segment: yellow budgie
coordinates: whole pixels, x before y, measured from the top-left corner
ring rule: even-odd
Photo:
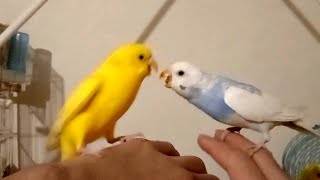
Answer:
[[[114,130],[117,120],[126,112],[133,102],[137,94],[141,84],[145,77],[149,75],[153,69],[157,71],[158,67],[156,62],[153,60],[151,50],[145,46],[141,44],[134,43],[123,46],[117,49],[91,74],[82,81],[65,103],[59,114],[58,120],[54,123],[49,135],[47,146],[48,150],[60,149],[61,155],[61,160],[65,160],[73,157],[82,152],[87,144],[101,137],[105,137],[109,143],[128,140],[139,134],[124,136],[114,137]]]
[[[302,171],[298,178],[298,180],[320,180],[320,164],[318,164],[314,163],[309,165],[304,169]]]

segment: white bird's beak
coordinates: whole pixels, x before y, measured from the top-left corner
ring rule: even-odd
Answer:
[[[160,78],[166,78],[165,81],[165,87],[170,88],[172,87],[171,80],[172,82],[172,74],[169,70],[165,70],[160,73]]]

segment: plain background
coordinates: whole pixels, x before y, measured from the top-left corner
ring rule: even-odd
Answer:
[[[316,118],[320,115],[319,111],[320,89],[319,77],[320,57],[320,43],[303,25],[281,0],[246,0],[238,1],[204,0],[195,1],[189,0],[177,0],[159,25],[146,42],[154,51],[154,55],[162,70],[175,61],[189,61],[208,71],[222,74],[254,85],[278,97],[285,102],[295,105],[308,105],[310,118]],[[135,40],[164,1],[159,1],[142,0],[138,1],[124,0],[51,0],[20,30],[31,34],[31,45],[36,48],[42,48],[50,50],[53,54],[53,68],[62,75],[65,81],[65,93],[67,97],[71,90],[89,73],[98,65],[109,52],[118,46]],[[121,118],[116,129],[116,135],[121,135],[142,132],[150,139],[164,140],[172,142],[183,155],[196,155],[202,158],[205,162],[209,172],[217,175],[222,179],[226,179],[226,175],[218,165],[201,151],[196,142],[199,133],[213,134],[215,129],[228,127],[213,120],[178,96],[174,92],[163,87],[163,83],[155,75],[145,80],[135,102],[128,112]],[[297,132],[284,127],[277,127],[272,132],[272,138],[268,146],[280,164],[282,155],[286,145]],[[24,9],[30,4],[32,0],[0,0],[0,22],[9,23]],[[316,0],[309,0],[299,1],[293,1],[316,28],[320,31],[320,3]],[[262,137],[250,130],[242,132],[248,137],[256,141]],[[94,146],[104,146],[104,140]]]

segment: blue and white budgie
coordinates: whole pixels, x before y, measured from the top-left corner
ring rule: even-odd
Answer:
[[[233,126],[228,128],[222,139],[224,140],[229,131],[240,131],[242,127],[254,130],[263,134],[263,142],[257,143],[257,145],[249,150],[251,155],[258,151],[262,147],[271,139],[269,131],[274,127],[280,125],[284,125],[299,131],[306,132],[310,132],[320,136],[320,134],[314,130],[319,128],[319,123],[312,122],[304,118],[304,112],[305,108],[301,107],[291,107],[281,103],[279,100],[251,85],[239,82],[226,77],[210,74],[203,72],[197,67],[187,62],[176,62],[160,74],[160,78],[165,78],[165,86],[172,89],[178,94],[203,111],[219,122]]]

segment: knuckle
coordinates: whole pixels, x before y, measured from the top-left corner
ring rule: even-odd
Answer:
[[[174,145],[169,142],[165,141],[152,141],[155,143],[162,146],[162,147],[166,147],[168,149],[172,150],[176,150],[174,146],[172,146]]]
[[[136,138],[138,139],[133,139],[125,143],[129,145],[129,143],[132,148],[141,149],[147,149],[150,145],[150,144],[147,140],[141,139]]]
[[[135,141],[139,143],[147,143],[147,140],[139,138],[135,138],[137,139],[132,139]]]
[[[180,171],[180,173],[178,173],[175,179],[184,180],[193,180],[193,175],[190,173],[186,171]]]
[[[194,161],[196,161],[204,165],[204,163],[202,159],[196,156],[192,156],[190,157],[194,159]]]
[[[175,147],[173,146],[174,145],[169,142],[165,141],[161,143],[167,144],[165,145],[171,149],[175,149]]]
[[[137,145],[142,148],[147,148],[147,149],[151,148],[152,145],[151,144],[148,140],[142,139],[135,139]]]
[[[192,161],[193,163],[198,165],[199,166],[203,168],[205,168],[205,164],[202,159],[196,156],[187,156],[187,157],[191,163]]]

